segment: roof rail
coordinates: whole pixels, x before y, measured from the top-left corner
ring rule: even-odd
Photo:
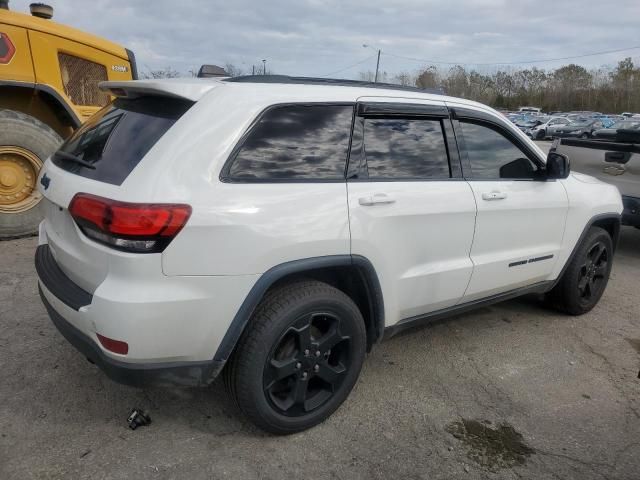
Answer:
[[[343,79],[322,78],[310,77],[296,77],[284,75],[247,75],[245,76],[239,76],[226,79],[223,81],[230,82],[246,83],[287,84],[322,85],[344,86],[398,90],[425,93],[438,94],[442,95],[445,93],[443,88],[425,89],[414,87],[394,84]]]

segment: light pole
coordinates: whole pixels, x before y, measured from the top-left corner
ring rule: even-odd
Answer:
[[[377,49],[377,58],[376,69],[375,74],[374,83],[377,83],[379,69],[380,57],[381,53],[381,49]],[[365,44],[361,45],[365,48],[374,48],[369,45]]]
[[[266,59],[264,59],[262,60],[263,64],[263,75],[266,75]]]

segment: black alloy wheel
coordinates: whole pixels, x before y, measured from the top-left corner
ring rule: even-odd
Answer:
[[[598,303],[606,288],[613,263],[613,240],[608,232],[602,228],[593,226],[589,230],[566,267],[564,273],[552,290],[547,293],[546,297],[551,306],[571,315],[581,315],[591,310]]]
[[[584,260],[584,262],[580,267],[577,286],[582,303],[590,303],[593,298],[600,295],[606,284],[606,280],[609,270],[609,251],[602,241],[598,241],[590,247]]]
[[[353,334],[336,314],[328,312],[313,312],[303,316],[287,329],[270,353],[264,369],[264,389],[268,399],[281,414],[288,416],[297,416],[306,415],[326,403],[342,385],[350,365]]]
[[[258,427],[275,434],[288,434],[305,430],[325,420],[345,401],[357,380],[366,354],[367,344],[367,333],[362,313],[352,299],[342,291],[328,284],[314,280],[297,280],[275,288],[266,295],[254,312],[224,372],[227,388],[242,412]]]

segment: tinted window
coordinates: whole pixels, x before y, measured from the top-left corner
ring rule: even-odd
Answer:
[[[493,129],[483,125],[472,123],[461,122],[464,141],[472,171],[472,177],[482,179],[519,178],[533,178],[539,168],[531,161],[523,151],[500,133]]]
[[[98,112],[63,144],[59,150],[78,158],[78,162],[54,154],[52,161],[58,166],[70,172],[96,180],[117,185],[121,184],[150,149],[187,110],[194,102],[158,97],[143,97],[136,99],[118,99]],[[82,166],[80,162],[89,163],[93,168]]]
[[[319,105],[296,105],[276,107],[266,112],[260,119],[247,138],[238,152],[229,170],[229,176],[234,179],[261,180],[329,179],[344,179],[344,174],[353,113],[353,106]]]
[[[450,178],[449,164],[443,131],[440,120],[410,119],[399,119],[395,118],[379,119],[366,118],[364,124],[364,147],[367,163],[369,178],[391,179]]]

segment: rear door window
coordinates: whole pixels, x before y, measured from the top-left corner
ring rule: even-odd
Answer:
[[[245,182],[300,181],[321,181],[344,180],[346,163],[354,108],[353,105],[326,105],[286,105],[273,107],[262,115],[237,151],[223,176],[225,180]]]
[[[146,154],[157,142],[194,103],[190,101],[161,97],[150,97],[131,99],[123,99],[119,98],[98,112],[66,141],[52,158],[53,163],[63,169],[81,176],[95,180],[120,186]]]
[[[451,177],[448,156],[441,119],[369,118],[365,118],[364,123],[364,149],[369,180],[392,180],[446,179]]]

